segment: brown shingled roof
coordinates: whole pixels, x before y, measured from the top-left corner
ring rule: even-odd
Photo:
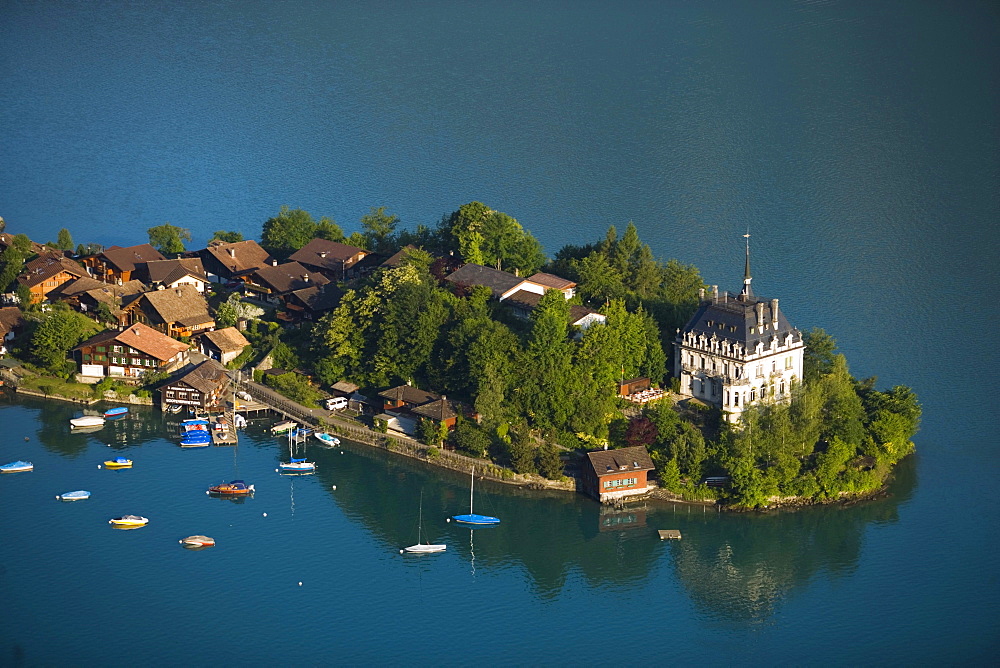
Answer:
[[[170,284],[188,275],[206,282],[208,281],[202,262],[200,258],[182,258],[147,262],[146,266],[151,283],[159,283]]]
[[[587,456],[597,476],[602,476],[627,471],[651,470],[655,468],[647,450],[644,446],[633,446],[611,450],[603,450],[588,452]]]
[[[44,281],[64,271],[73,275],[80,277],[88,276],[85,268],[78,263],[65,257],[61,254],[53,253],[46,253],[24,265],[24,272],[17,278],[18,282],[29,288],[38,285]]]
[[[22,311],[18,307],[12,306],[10,307],[4,307],[0,308],[0,339],[14,329],[24,324]]]
[[[148,243],[127,247],[112,246],[101,253],[107,261],[120,271],[134,271],[137,264],[167,259]]]
[[[189,325],[202,324],[213,320],[208,311],[207,302],[193,285],[183,284],[173,288],[145,292],[141,297],[165,323],[179,323]]]
[[[270,255],[255,240],[246,240],[229,244],[224,242],[212,243],[202,252],[209,254],[216,260],[236,273],[253,270],[270,264]]]
[[[172,383],[182,382],[207,395],[229,384],[229,378],[224,367],[216,361],[210,359],[202,362],[183,375],[175,379]]]
[[[412,408],[412,413],[426,417],[438,422],[457,417],[458,413],[455,409],[455,404],[443,397],[440,399]]]
[[[527,279],[532,282],[546,287],[560,290],[564,290],[568,288],[575,287],[576,283],[567,279],[551,274],[540,272],[533,275]]]
[[[317,272],[311,272],[298,262],[288,262],[277,266],[266,266],[258,269],[254,274],[253,282],[266,287],[279,294],[285,293],[314,286],[323,286],[331,281]]]
[[[135,323],[123,331],[108,330],[88,339],[79,345],[74,350],[94,344],[114,341],[122,345],[126,345],[158,359],[162,361],[168,361],[180,352],[188,349],[188,345],[167,336],[150,327],[140,323]]]
[[[395,401],[402,401],[409,404],[416,405],[420,405],[440,399],[440,395],[408,385],[401,385],[381,392],[378,396],[387,399]]]
[[[221,329],[203,333],[199,336],[208,340],[218,349],[224,353],[229,352],[242,351],[250,343],[239,330],[234,327],[228,327]]]
[[[344,268],[344,263],[359,253],[366,255],[370,252],[363,249],[324,239],[314,238],[302,248],[298,250],[289,257],[290,260],[301,263],[324,270],[340,272]]]

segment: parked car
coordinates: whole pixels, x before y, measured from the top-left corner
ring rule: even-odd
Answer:
[[[334,397],[326,400],[325,405],[326,409],[332,411],[345,409],[348,405],[348,400],[344,397]]]

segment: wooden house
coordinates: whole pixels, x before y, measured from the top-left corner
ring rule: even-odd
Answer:
[[[85,313],[90,313],[96,310],[101,303],[106,304],[113,315],[117,315],[124,304],[129,302],[130,298],[146,290],[146,285],[139,281],[134,279],[119,285],[102,282],[87,276],[66,283],[50,293],[49,300],[62,302]]]
[[[200,293],[204,293],[208,280],[201,259],[197,257],[191,257],[157,261],[152,261],[145,263],[144,279],[147,284],[156,289],[170,289],[185,285],[191,285]]]
[[[408,407],[416,407],[434,401],[441,399],[440,395],[405,384],[391,388],[380,393],[377,395],[383,399],[383,411],[387,412],[393,409]]]
[[[203,409],[221,409],[224,405],[227,392],[230,386],[230,379],[225,369],[219,362],[209,359],[189,369],[159,388],[161,407],[167,407],[172,405],[191,406]]]
[[[87,271],[82,265],[66,257],[61,252],[47,252],[26,264],[23,272],[17,279],[18,283],[28,288],[31,294],[31,301],[35,304],[45,301],[52,292],[64,284],[79,278],[87,276]]]
[[[138,323],[146,324],[171,337],[191,336],[215,327],[215,320],[209,315],[207,302],[194,286],[186,284],[169,290],[154,290],[143,293],[122,308],[119,320],[122,325]]]
[[[438,424],[444,423],[449,430],[454,429],[459,414],[457,410],[457,404],[448,400],[445,396],[441,396],[441,398],[412,408],[411,411],[414,415],[431,420]]]
[[[250,343],[239,330],[234,327],[229,327],[218,330],[204,332],[195,336],[192,341],[204,355],[225,365],[240,355]]]
[[[87,377],[98,377],[110,376],[128,378],[138,378],[149,372],[169,372],[182,366],[187,362],[188,346],[142,323],[136,323],[121,331],[108,330],[88,339],[74,349],[74,357],[78,361],[81,375]]]
[[[8,353],[6,347],[21,330],[25,323],[21,309],[15,306],[0,308],[0,357]]]
[[[294,253],[288,259],[293,262],[297,262],[311,270],[322,274],[332,281],[342,281],[354,276],[353,268],[364,258],[371,254],[367,250],[332,241],[316,238]]]
[[[216,240],[209,243],[208,247],[198,251],[206,276],[210,281],[219,283],[240,282],[247,282],[255,270],[272,265],[272,258],[255,240],[248,240],[232,243]]]
[[[594,451],[586,454],[587,461],[582,468],[582,486],[584,492],[602,502],[608,502],[627,497],[645,494],[648,488],[647,473],[655,468],[645,446],[633,446],[619,449]]]
[[[141,265],[151,261],[161,261],[167,259],[148,243],[129,247],[112,246],[97,254],[81,258],[81,262],[86,266],[91,276],[103,282],[110,283],[123,283],[138,277],[132,275],[141,269]]]
[[[310,271],[300,263],[292,261],[283,264],[261,267],[251,274],[247,288],[260,298],[277,305],[283,304],[286,296],[295,291],[313,287],[320,287],[329,283],[329,279],[321,273]]]

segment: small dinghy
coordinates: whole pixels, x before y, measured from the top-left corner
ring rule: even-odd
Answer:
[[[145,517],[134,515],[124,515],[120,517],[110,519],[109,524],[119,527],[136,527],[145,526],[149,520]]]
[[[255,490],[254,485],[248,485],[242,480],[234,480],[228,483],[224,483],[210,487],[205,494],[224,496],[249,496],[253,494]]]
[[[78,490],[64,493],[55,497],[57,500],[66,501],[75,501],[89,499],[91,495],[90,491]]]
[[[105,423],[105,418],[101,416],[91,415],[85,415],[85,416],[74,418],[69,421],[72,428],[82,428],[103,426]]]
[[[272,426],[271,430],[273,434],[285,433],[291,430],[297,426],[297,423],[293,421],[286,421],[288,420],[279,422]]]
[[[179,543],[188,548],[202,548],[215,546],[215,540],[210,537],[202,535],[192,535],[180,540]]]
[[[19,460],[8,464],[0,465],[0,472],[4,473],[25,472],[33,471],[33,464],[30,462]]]
[[[315,432],[313,435],[325,445],[331,447],[340,445],[340,439],[325,432]]]
[[[106,468],[115,469],[127,468],[132,467],[133,463],[132,460],[122,457],[116,457],[116,458],[103,462],[103,464]]]
[[[108,419],[117,418],[126,415],[129,411],[128,407],[116,407],[104,412],[104,418]]]

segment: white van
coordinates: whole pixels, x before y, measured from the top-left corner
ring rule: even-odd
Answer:
[[[326,409],[332,411],[345,409],[348,405],[348,400],[344,397],[334,397],[326,400],[325,405]]]

